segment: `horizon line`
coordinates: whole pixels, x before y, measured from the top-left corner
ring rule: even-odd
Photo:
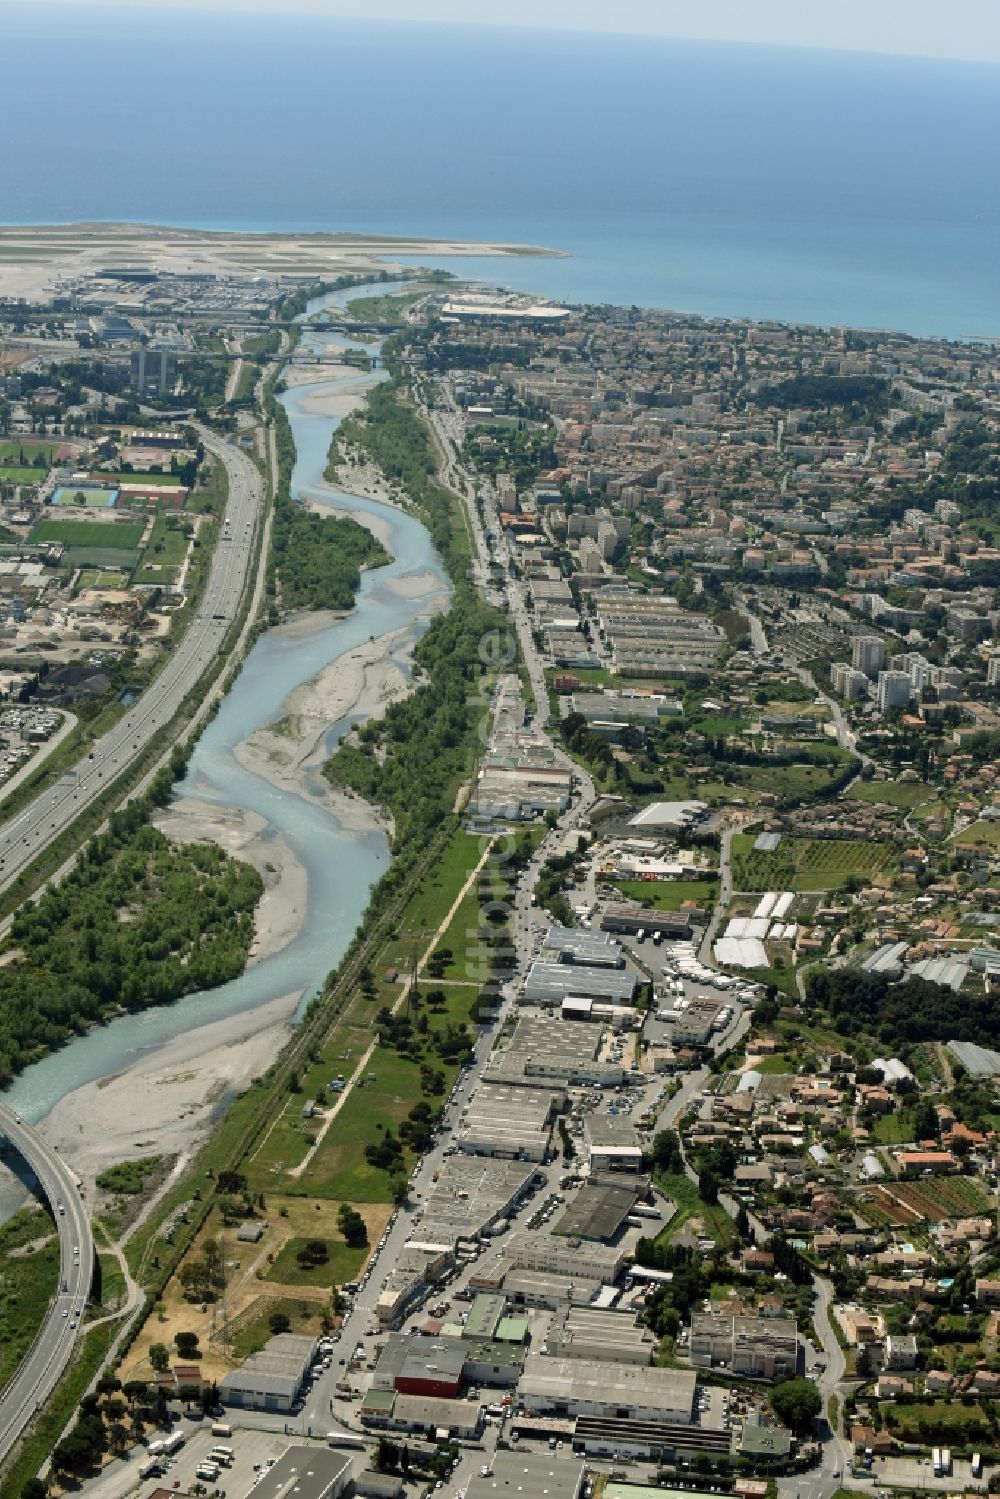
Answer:
[[[135,21],[145,18],[214,17],[238,16],[266,19],[294,19],[373,26],[402,26],[430,30],[495,31],[536,35],[629,40],[799,53],[836,57],[875,58],[993,68],[1000,66],[1000,55],[987,57],[962,53],[874,48],[848,42],[836,46],[821,42],[699,35],[682,32],[650,31],[639,26],[621,30],[590,24],[562,25],[551,22],[522,20],[512,23],[497,19],[416,17],[329,12],[318,8],[308,0],[190,0],[155,0],[137,10],[132,0],[9,0],[0,10],[0,23],[5,11],[9,20],[16,11],[37,20],[44,12],[71,11],[80,15],[102,13]]]

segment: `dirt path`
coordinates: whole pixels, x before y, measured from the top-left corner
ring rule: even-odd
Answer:
[[[376,1037],[363,1053],[351,1077],[339,1095],[335,1104],[324,1116],[324,1121],[313,1143],[300,1163],[289,1171],[288,1175],[298,1179],[311,1163],[336,1118],[366,1070],[379,1043]],[[432,936],[418,963],[418,971],[427,961],[451,923],[465,896],[473,885],[492,852],[493,839],[467,877],[453,903]],[[392,1008],[392,1014],[397,1013],[407,1000],[414,980],[408,976]]]

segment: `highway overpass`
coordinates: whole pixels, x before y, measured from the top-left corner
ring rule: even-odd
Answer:
[[[59,1238],[60,1256],[59,1279],[44,1322],[14,1377],[0,1393],[0,1462],[6,1457],[33,1415],[49,1397],[72,1356],[82,1329],[83,1316],[94,1273],[94,1243],[88,1217],[79,1194],[77,1178],[55,1150],[6,1106],[0,1102],[0,1133],[28,1166],[50,1208]]]

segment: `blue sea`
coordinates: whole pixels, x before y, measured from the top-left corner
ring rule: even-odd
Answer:
[[[884,57],[499,29],[32,4],[0,3],[0,47],[6,60],[0,128],[0,219],[22,223],[123,220],[260,230],[349,229],[543,244],[568,252],[569,259],[450,262],[478,277],[573,300],[653,305],[706,314],[885,327],[952,337],[1000,336],[1000,67]]]

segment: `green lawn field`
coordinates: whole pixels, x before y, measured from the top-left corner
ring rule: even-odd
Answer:
[[[1000,822],[978,821],[966,828],[961,834],[957,835],[957,841],[964,843],[976,843],[991,847],[1000,847]]]
[[[19,484],[38,484],[45,478],[46,470],[39,468],[1,465],[0,470],[0,483]]]
[[[934,789],[918,782],[870,782],[858,781],[848,792],[848,798],[872,804],[882,804],[909,809],[937,799]]]
[[[322,1239],[326,1246],[328,1258],[320,1264],[303,1267],[297,1259],[298,1252],[309,1241],[299,1237],[290,1240],[283,1246],[266,1274],[266,1279],[280,1284],[328,1287],[334,1285],[340,1286],[354,1278],[369,1253],[366,1247],[352,1248],[342,1240]]]
[[[718,898],[719,885],[716,879],[699,880],[643,881],[621,881],[615,882],[624,895],[653,910],[677,911],[684,901],[692,900],[705,907],[713,907]]]
[[[142,524],[130,522],[116,522],[106,523],[98,521],[50,519],[46,518],[38,522],[28,538],[33,542],[57,541],[71,548],[95,548],[103,552],[115,550],[133,551],[139,547],[144,529]]]
[[[144,551],[143,565],[171,566],[178,567],[182,565],[187,554],[189,542],[181,525],[175,525],[167,515],[160,515],[155,520],[149,541]]]
[[[63,445],[61,440],[50,440],[10,438],[0,440],[0,463],[29,464],[40,454],[44,459],[47,467],[52,461],[52,457]],[[45,469],[39,465],[37,472],[44,473]]]

